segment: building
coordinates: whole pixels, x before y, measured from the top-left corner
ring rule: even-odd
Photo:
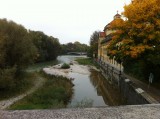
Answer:
[[[122,20],[121,17],[121,15],[117,13],[114,17],[113,20],[114,21],[112,21],[105,26],[103,31],[105,32],[101,32],[99,33],[98,48],[98,57],[99,61],[101,61],[105,63],[107,63],[121,70],[122,69],[121,64],[117,63],[114,59],[114,58],[112,59],[111,60],[107,54],[107,48],[109,44],[112,39],[114,31],[115,33],[116,31],[116,29],[112,29],[110,25],[113,24],[111,23],[117,20]]]
[[[105,32],[100,32],[99,34],[98,47],[98,59],[101,60],[103,56],[104,53],[102,53],[103,50],[102,49],[101,42],[105,39],[106,35]]]

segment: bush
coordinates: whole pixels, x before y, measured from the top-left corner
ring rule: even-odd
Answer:
[[[15,77],[16,68],[9,68],[7,69],[0,69],[0,90],[1,90],[5,91],[3,90],[9,90],[15,87],[15,79],[14,81]]]
[[[123,63],[124,68],[124,72],[138,79],[143,80],[145,79],[144,74],[145,69],[145,65],[143,61],[139,60],[128,60]]]
[[[70,68],[70,65],[65,63],[61,66],[62,69],[66,69]]]
[[[23,74],[22,74],[17,77],[15,72],[17,71],[16,67],[12,67],[14,68],[0,69],[0,100],[8,99],[9,98],[14,97],[23,93],[29,89],[30,89],[31,85],[32,87],[35,79],[35,73],[31,73],[23,72]]]

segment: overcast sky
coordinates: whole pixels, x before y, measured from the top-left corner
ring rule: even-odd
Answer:
[[[117,9],[118,10],[120,14],[123,10],[123,6],[126,4],[130,3],[131,0],[0,0],[0,18],[7,18],[8,20],[12,20],[17,23],[22,25],[26,28],[32,30],[38,31],[42,31],[47,35],[55,37],[59,39],[60,43],[65,43],[78,41],[82,43],[89,44],[90,35],[96,30],[99,30],[103,31],[104,26],[110,22],[112,19],[113,21],[113,16],[117,13]]]

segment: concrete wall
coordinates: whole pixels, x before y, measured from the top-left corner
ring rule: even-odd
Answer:
[[[135,85],[130,79],[128,79],[124,76],[123,75],[120,71],[108,64],[103,62],[99,62],[99,64],[101,67],[102,74],[106,77],[106,79],[110,81],[114,84],[118,86],[120,91],[122,95],[125,99],[127,104],[131,105],[144,104],[150,104],[159,103],[144,91],[140,88]]]

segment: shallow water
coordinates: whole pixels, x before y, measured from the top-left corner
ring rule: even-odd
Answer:
[[[74,55],[61,55],[63,56],[58,56],[57,59],[60,63],[70,63],[70,62],[75,60],[77,58],[83,58],[87,56],[85,55],[76,56]]]
[[[74,93],[70,104],[69,105],[73,106],[77,104],[79,102],[87,100],[92,102],[92,106],[106,106],[105,102],[103,101],[103,97],[99,95],[98,95],[96,87],[95,88],[91,82],[90,77],[91,76],[82,74],[74,73],[70,73],[69,75],[74,78],[73,84],[75,85],[74,88]],[[86,103],[88,103],[87,101]]]
[[[118,92],[118,88],[112,84],[101,75],[101,73],[94,70],[89,71],[91,72],[90,74],[86,74],[74,73],[73,72],[69,73],[69,76],[75,79],[71,82],[74,84],[73,91],[74,92],[70,103],[69,102],[68,107],[75,107],[81,103],[86,103],[86,105],[85,106],[89,104],[89,106],[109,106],[107,105],[112,106],[119,105],[123,104],[123,101],[119,91]],[[58,57],[58,61],[64,63],[62,62],[68,63],[71,61],[72,61],[77,57],[71,56],[60,56],[62,57]]]
[[[72,98],[71,103],[68,104],[68,106],[73,106],[73,107],[77,105],[77,103],[79,103],[83,101],[88,101],[85,103],[92,102],[92,106],[96,107],[99,106],[111,106],[122,105],[123,103],[123,101],[119,91],[118,92],[118,88],[112,84],[109,83],[99,72],[92,70],[90,75],[87,75],[75,73],[70,73],[69,75],[74,78],[73,83],[75,85],[74,88],[74,93]]]

